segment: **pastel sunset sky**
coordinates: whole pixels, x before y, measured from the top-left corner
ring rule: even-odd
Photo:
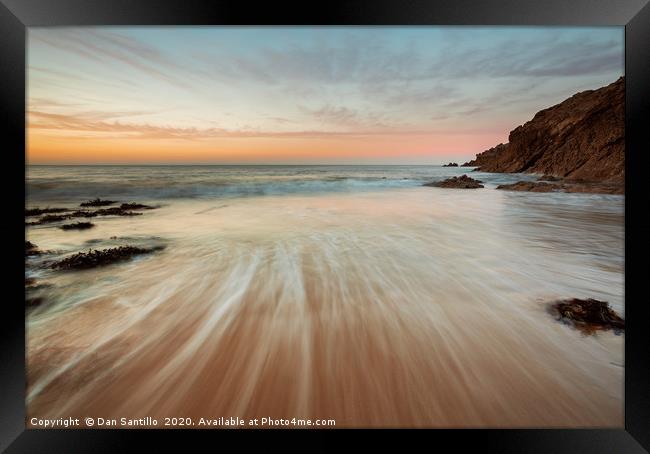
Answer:
[[[278,27],[95,27],[91,28],[32,28],[28,29],[27,156],[29,164],[161,163],[254,164],[434,164],[472,159],[475,154],[507,140],[508,132],[531,118],[537,112],[583,90],[601,87],[624,75],[623,27],[572,28],[552,27]]]

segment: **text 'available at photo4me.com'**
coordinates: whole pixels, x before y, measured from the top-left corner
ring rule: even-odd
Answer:
[[[265,427],[272,428],[311,427],[315,428],[322,427],[336,427],[336,419],[309,419],[292,417],[288,418],[279,418],[265,417],[249,419],[229,416],[230,417],[206,418],[173,417],[155,418],[150,417],[136,418],[129,418],[125,417],[115,418],[92,417],[78,418],[73,417],[52,419],[31,417],[28,421],[28,428],[39,429],[85,428],[148,428],[167,427],[190,428],[228,428]]]

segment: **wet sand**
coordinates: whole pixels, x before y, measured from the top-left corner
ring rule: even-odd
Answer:
[[[45,272],[38,278],[53,285],[47,295],[50,302],[28,316],[28,417],[192,417],[288,418],[335,419],[337,427],[623,427],[623,337],[607,332],[590,337],[556,321],[546,311],[545,302],[564,297],[590,297],[607,301],[623,316],[623,197],[574,194],[519,194],[491,190],[461,191],[432,188],[409,188],[370,193],[242,198],[230,200],[173,200],[137,219],[107,219],[90,231],[67,233],[55,228],[31,228],[28,239],[46,250],[74,250],[88,240],[127,235],[144,243],[164,239],[169,247],[157,254],[101,269],[75,272]]]

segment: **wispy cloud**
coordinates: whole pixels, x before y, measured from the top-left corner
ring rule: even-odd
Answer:
[[[59,114],[36,111],[28,111],[28,125],[31,130],[55,130],[75,132],[110,133],[112,138],[167,139],[194,140],[225,138],[296,138],[341,137],[360,137],[394,135],[433,135],[448,132],[447,130],[428,129],[418,130],[398,130],[383,128],[379,129],[337,130],[312,130],[272,131],[258,130],[253,128],[237,130],[213,127],[209,128],[186,128],[154,125],[143,123],[128,123],[120,121],[111,122],[98,120],[100,118],[113,118],[118,114],[89,113],[85,115],[73,115]],[[462,132],[469,134],[483,134],[487,131],[476,128],[468,128]]]
[[[30,38],[43,43],[57,49],[73,53],[85,58],[104,64],[112,62],[125,65],[169,84],[186,89],[192,89],[192,85],[183,78],[178,76],[178,72],[185,73],[185,69],[169,58],[165,57],[161,51],[152,46],[147,45],[133,38],[124,36],[114,32],[89,29],[63,29],[56,32],[45,32],[37,29],[30,32]]]
[[[73,28],[29,30],[28,127],[45,135],[49,129],[60,135],[92,137],[194,141],[243,138],[362,138],[398,135],[492,134],[499,137],[539,110],[584,89],[598,87],[617,79],[623,72],[623,36],[621,30],[609,28],[465,28],[461,27],[297,28]]]

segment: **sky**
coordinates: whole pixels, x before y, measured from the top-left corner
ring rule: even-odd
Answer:
[[[624,28],[618,27],[133,27],[45,28],[28,28],[27,87],[27,159],[29,164],[432,164],[467,161],[479,153],[507,140],[509,131],[531,119],[535,113],[581,91],[607,85],[624,74]]]

